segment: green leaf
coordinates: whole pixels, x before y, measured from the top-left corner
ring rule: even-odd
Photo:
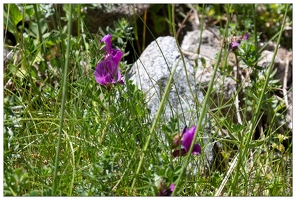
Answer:
[[[23,17],[22,19],[22,14],[19,10],[18,7],[14,4],[8,4],[9,16],[9,17],[15,26],[21,21],[22,21]]]
[[[31,192],[30,190],[29,196],[40,196],[39,192],[37,191],[39,190],[32,190]]]
[[[206,66],[206,61],[204,57],[201,57],[202,66],[205,68]]]
[[[23,10],[24,8],[25,13],[30,17],[34,16],[35,13],[33,5],[25,4]]]

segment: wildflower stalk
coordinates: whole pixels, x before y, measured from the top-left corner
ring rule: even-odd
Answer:
[[[80,21],[81,17],[81,4],[78,4],[76,8],[77,16],[77,38],[81,38],[81,28],[80,30],[81,24],[81,19]]]
[[[233,196],[237,195],[237,191],[238,179],[240,173],[240,169],[242,161],[245,157],[249,148],[249,144],[257,124],[258,123],[256,123],[260,115],[260,110],[262,106],[264,94],[266,93],[266,91],[269,80],[270,75],[273,70],[274,60],[278,50],[279,45],[283,30],[284,30],[285,22],[287,14],[289,4],[286,4],[286,8],[285,13],[283,20],[282,25],[279,36],[277,41],[276,46],[271,63],[267,70],[266,77],[262,91],[260,95],[258,103],[256,103],[257,107],[256,108],[255,115],[252,119],[252,120],[249,131],[247,134],[246,139],[240,143],[239,152],[239,156],[235,174],[232,184],[232,188],[231,188]]]
[[[102,143],[107,129],[111,120],[110,110],[111,102],[111,96],[110,92],[111,92],[109,89],[107,96],[108,94],[108,109],[107,107],[108,111],[108,114],[105,127],[104,127],[102,131],[102,135],[100,139],[101,144]]]
[[[201,21],[199,25],[200,25],[200,34],[199,39],[198,43],[199,41],[198,45],[197,54],[200,55],[200,50],[202,38],[203,29],[204,25],[204,14],[205,8],[204,10],[204,5],[203,3],[202,10],[202,14]]]
[[[56,192],[57,184],[57,175],[59,159],[59,155],[61,146],[61,137],[63,124],[64,118],[64,113],[66,101],[67,78],[69,61],[70,49],[71,40],[72,22],[72,4],[69,4],[70,10],[69,10],[68,29],[68,34],[67,47],[65,57],[65,66],[63,74],[62,96],[61,109],[61,113],[59,126],[58,135],[58,141],[56,149],[55,165],[54,170],[53,180],[52,191],[52,196],[54,196]]]
[[[171,86],[170,86],[172,82],[174,74],[179,63],[180,59],[179,58],[171,73],[167,84],[162,98],[160,104],[158,111],[154,120],[148,137],[146,141],[145,145],[141,154],[139,163],[134,177],[133,180],[133,181],[131,186],[132,190],[138,177],[139,172],[141,168],[145,155],[146,152],[152,136],[157,123],[161,115],[166,101],[170,90]]]
[[[197,136],[197,133],[201,130],[203,118],[204,118],[206,113],[208,109],[208,104],[210,97],[211,92],[212,94],[212,90],[216,73],[218,68],[219,62],[220,64],[221,55],[223,48],[222,46],[219,53],[216,64],[214,68],[213,74],[211,79],[209,85],[204,101],[203,105],[202,106],[201,113],[199,117],[197,127],[194,136],[193,141],[195,140]],[[192,142],[192,143],[188,152],[187,156],[185,157],[185,161],[183,166],[182,167],[179,175],[178,178],[175,183],[175,189],[172,194],[172,196],[174,196],[180,183],[180,181],[186,169],[189,162],[190,157],[194,146],[194,142],[193,142]],[[224,32],[223,40],[225,40],[226,37],[227,39],[227,34],[228,30],[229,20],[227,20],[226,25],[226,29]]]
[[[234,51],[235,57],[236,66],[235,77],[237,90],[239,90],[238,93],[236,96],[235,101],[235,106],[237,110],[236,113],[237,113],[237,117],[238,123],[242,125],[242,119],[240,113],[240,102],[242,101],[243,97],[242,98],[242,93],[241,89],[239,89],[239,87],[241,84],[241,79],[240,70],[239,61],[237,57],[237,53],[235,52]]]
[[[42,35],[40,21],[39,14],[37,9],[37,5],[35,4],[33,5],[36,18],[38,30],[38,38],[40,41],[41,47],[42,45],[41,51],[44,57],[44,62],[46,62],[45,47],[44,43],[43,45],[43,40]]]
[[[254,40],[255,44],[258,44],[257,38],[257,34],[256,21],[257,17],[256,19],[256,6],[254,3],[253,8],[253,15],[254,31]],[[256,57],[256,64],[258,61],[258,47],[259,46],[255,45],[255,49],[256,55],[255,53]]]

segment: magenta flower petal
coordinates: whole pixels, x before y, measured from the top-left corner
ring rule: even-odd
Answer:
[[[173,151],[172,154],[173,157],[184,156],[187,154],[190,149],[191,144],[193,143],[194,135],[196,130],[196,126],[194,126],[189,129],[186,128],[188,127],[185,127],[181,135],[177,137],[182,137],[181,142],[182,145],[181,148],[178,149]],[[199,144],[194,144],[192,152],[192,154],[197,155],[201,154],[201,148]],[[174,147],[178,146],[179,145],[179,141],[178,139],[174,141],[173,146]]]
[[[173,182],[170,186],[171,192],[173,192],[175,188],[175,186]]]
[[[117,49],[113,49],[110,55],[112,56],[112,61],[116,64],[114,65],[118,66],[121,59],[123,55],[123,51],[122,53],[121,51]]]
[[[105,42],[106,44],[107,45],[103,48],[106,52],[105,53],[105,59],[112,59],[115,64],[118,65],[123,55],[123,51],[122,53],[121,51],[117,49],[113,49],[112,46],[111,40],[112,36],[109,34],[105,36],[101,39],[101,42]]]
[[[121,80],[118,82],[122,85],[124,85],[124,81],[122,80]]]
[[[104,85],[105,85],[113,83],[113,84],[119,82],[117,81],[121,81],[121,75],[120,70],[116,66],[112,60],[101,60],[96,67],[94,74],[96,80],[99,84]]]
[[[175,187],[174,183],[172,183],[169,187],[169,189],[166,188],[162,189],[161,187],[161,190],[158,194],[158,196],[171,196],[173,191],[174,191]]]
[[[242,38],[238,40],[231,43],[231,48],[233,49],[237,49],[241,42],[241,40],[247,40],[249,38],[249,34],[247,32]]]
[[[105,42],[106,43],[106,47],[105,45],[104,50],[108,53],[106,54],[111,54],[112,48],[111,40],[112,36],[109,34],[105,35],[101,40],[101,42]]]
[[[109,34],[100,39],[102,43],[103,42],[107,45],[103,48],[105,51],[105,55],[103,59],[97,65],[94,74],[96,81],[97,82],[102,85],[106,85],[108,86],[111,84],[116,84],[118,81],[120,84],[124,84],[120,71],[119,66],[118,66],[122,57],[124,53],[117,49],[113,49],[112,46],[111,40],[112,36]]]
[[[193,148],[192,153],[195,155],[201,154],[201,148],[199,144],[195,144]]]
[[[243,40],[247,40],[249,38],[249,34],[247,33],[243,36]]]
[[[193,126],[192,128],[188,130],[186,127],[186,129],[183,136],[182,145],[187,152],[188,152],[192,143],[194,137],[195,129],[196,131],[196,126]]]
[[[231,48],[233,48],[233,49],[238,47],[240,43],[238,42],[234,42],[231,44]]]

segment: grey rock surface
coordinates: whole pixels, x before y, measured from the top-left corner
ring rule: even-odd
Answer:
[[[167,83],[170,76],[170,73],[177,64],[177,66],[167,103],[166,103],[163,114],[162,123],[168,123],[171,119],[173,117],[177,118],[179,123],[180,131],[186,126],[191,127],[198,124],[198,111],[201,107],[201,105],[197,107],[194,98],[201,104],[204,97],[202,93],[197,86],[194,79],[194,72],[193,67],[185,57],[185,67],[183,64],[182,59],[174,38],[170,36],[165,37],[160,37],[155,41],[152,42],[144,51],[140,57],[134,64],[127,75],[128,79],[133,80],[134,84],[139,88],[146,93],[146,97],[148,108],[150,112],[152,120],[154,119],[157,112]],[[203,132],[204,135],[199,136],[204,138],[202,148],[207,160],[206,164],[209,168],[213,161],[214,155],[213,157],[212,144],[210,138],[209,124],[208,121]],[[188,83],[186,77],[186,69],[188,76]],[[192,89],[193,94],[191,93],[190,88]]]
[[[201,40],[200,37],[200,30],[195,30],[187,33],[184,38],[181,45],[182,50],[187,51],[185,52],[197,53],[199,44],[199,41],[201,46],[200,49],[200,56],[202,56],[206,59],[211,59],[209,60],[215,59],[217,53],[219,52],[220,48],[220,44],[219,40],[215,37],[215,35],[219,35],[218,31],[212,30],[212,32],[208,30],[203,30],[202,34],[201,35]]]

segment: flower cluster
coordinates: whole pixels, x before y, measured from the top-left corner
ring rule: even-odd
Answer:
[[[105,85],[108,89],[112,84],[115,84],[119,82],[121,84],[125,84],[122,80],[122,76],[120,72],[119,65],[119,63],[124,53],[117,49],[112,48],[111,40],[112,36],[109,34],[100,39],[102,43],[103,41],[106,45],[103,49],[105,50],[104,57],[104,59],[99,62],[96,67],[94,73],[95,81],[101,85]]]
[[[188,152],[193,141],[194,135],[196,130],[196,126],[193,126],[193,127],[189,129],[186,127],[184,128],[183,132],[175,136],[173,146],[174,147],[180,146],[181,143],[181,149],[174,150],[172,154],[174,158],[175,157],[180,156],[185,156]],[[201,154],[201,148],[199,144],[194,144],[193,151],[192,149],[192,154],[197,155]]]
[[[249,38],[249,34],[247,32],[244,36],[240,36],[236,37],[238,36],[230,37],[229,41],[230,39],[230,45],[231,49],[237,49],[240,44],[242,40],[247,40]]]
[[[169,189],[165,187],[165,182],[162,182],[160,185],[159,190],[160,190],[158,194],[158,196],[171,196],[173,191],[174,191],[175,187],[174,183],[172,183],[169,187]]]

